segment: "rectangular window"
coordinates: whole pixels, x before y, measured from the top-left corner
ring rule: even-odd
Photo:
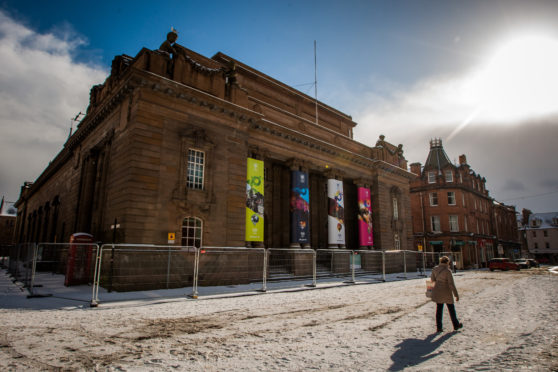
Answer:
[[[543,230],[543,235],[544,237],[548,237],[548,231],[547,230]]]
[[[188,161],[187,188],[194,189],[203,190],[204,186],[204,174],[205,156],[204,152],[196,150],[189,149],[188,154]]]
[[[472,187],[474,190],[476,186],[475,181],[473,178],[472,183]]]
[[[448,201],[448,205],[456,205],[455,194],[455,192],[447,192]]]
[[[468,217],[464,216],[464,228],[467,233],[468,231],[468,227],[467,218]]]
[[[428,183],[435,183],[436,181],[436,173],[434,172],[428,172]]]
[[[441,232],[440,221],[440,220],[439,216],[431,216],[431,223],[432,231],[435,232]]]
[[[453,182],[453,172],[450,170],[446,170],[445,173],[445,178],[446,182]]]
[[[532,236],[535,237],[536,237],[536,231],[532,231]]]
[[[449,218],[449,222],[450,230],[451,232],[455,232],[459,231],[458,216],[456,215],[450,215]]]
[[[182,236],[181,245],[183,246],[200,248],[202,244],[202,231],[203,227],[202,220],[196,217],[188,217],[183,220],[182,229]]]
[[[461,173],[459,173],[459,177],[460,183],[463,183],[463,178]]]
[[[393,217],[396,221],[398,218],[398,203],[397,198],[394,197],[392,200],[393,202]]]
[[[550,249],[550,245],[549,242],[545,242],[545,247],[548,249]]]
[[[466,206],[465,199],[465,193],[462,192],[462,206],[464,207]]]
[[[534,244],[534,248],[537,249],[538,249],[538,244],[536,241]]]
[[[438,204],[438,200],[437,193],[435,192],[429,194],[430,200],[430,205],[433,206],[437,206]]]

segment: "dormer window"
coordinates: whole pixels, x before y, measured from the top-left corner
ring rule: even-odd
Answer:
[[[436,173],[432,171],[430,172],[428,172],[428,183],[435,183],[436,181]]]
[[[558,226],[558,217],[553,217],[552,219],[552,223],[553,225]]]
[[[540,219],[536,218],[532,220],[531,221],[531,227],[540,227],[541,223]]]
[[[446,170],[445,173],[445,181],[448,182],[453,182],[453,172],[450,170]]]

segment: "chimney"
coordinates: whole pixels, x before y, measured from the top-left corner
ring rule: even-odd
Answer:
[[[461,165],[465,165],[467,164],[466,155],[463,154],[459,156],[459,164]]]
[[[418,163],[414,163],[410,164],[410,167],[411,173],[418,175],[416,176],[421,176],[421,167],[422,167],[420,162],[416,162]]]

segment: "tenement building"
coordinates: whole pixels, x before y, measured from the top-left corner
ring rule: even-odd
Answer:
[[[548,213],[538,213],[530,214],[528,218],[528,222],[523,228],[529,254],[534,257],[542,263],[547,263],[556,264],[558,261],[558,212],[550,212]]]
[[[35,181],[24,183],[17,205],[18,213],[16,236],[18,242],[68,242],[72,233],[83,232],[92,234],[95,241],[125,243],[167,244],[170,237],[175,237],[174,245],[233,247],[293,247],[365,249],[413,249],[409,187],[414,175],[408,171],[402,148],[388,143],[382,135],[373,147],[353,140],[353,128],[357,125],[351,117],[288,86],[221,52],[209,59],[176,43],[177,33],[173,30],[158,50],[143,49],[134,57],[121,55],[114,58],[110,75],[105,82],[92,88],[87,113],[59,153]],[[485,218],[468,222],[485,227]],[[487,201],[479,189],[477,200]]]
[[[458,267],[464,268],[485,266],[489,258],[506,256],[512,257],[521,248],[517,236],[517,226],[514,207],[495,202],[490,196],[485,187],[486,179],[475,173],[467,163],[466,155],[459,156],[459,164],[455,165],[450,161],[442,145],[442,139],[430,140],[430,150],[424,167],[419,163],[410,164],[411,172],[418,176],[411,184],[411,204],[413,220],[414,246],[429,252],[451,252]]]

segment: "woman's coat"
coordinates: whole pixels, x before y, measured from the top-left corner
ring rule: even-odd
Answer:
[[[453,276],[448,264],[443,264],[443,263],[433,268],[431,276],[431,280],[436,283],[433,289],[431,298],[434,302],[439,303],[454,304],[454,296],[457,297],[459,296],[454,281]]]

